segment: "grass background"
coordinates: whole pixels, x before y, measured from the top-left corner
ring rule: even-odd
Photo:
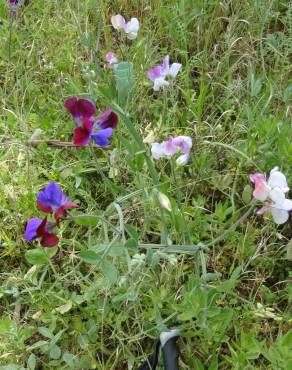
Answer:
[[[188,254],[171,254],[145,246],[167,241],[181,251],[188,244],[212,242],[241,217],[252,197],[248,174],[257,171],[267,172],[278,165],[292,184],[291,71],[291,44],[292,6],[288,1],[216,1],[183,0],[107,1],[90,0],[46,1],[32,0],[10,27],[8,11],[4,1],[0,3],[0,17],[4,24],[0,31],[0,96],[1,100],[0,125],[0,338],[0,363],[3,369],[135,369],[151,351],[152,341],[162,330],[176,326],[183,328],[185,334],[179,340],[182,369],[292,369],[291,301],[291,222],[278,228],[270,220],[256,216],[254,212],[222,240],[205,251]],[[42,145],[34,148],[27,144],[30,137],[40,127],[42,139],[72,140],[73,122],[63,107],[64,100],[71,95],[93,98],[101,110],[117,98],[113,72],[105,68],[104,57],[109,50],[115,52],[120,60],[132,60],[135,73],[134,91],[127,105],[129,116],[144,139],[151,136],[160,141],[172,134],[191,135],[194,142],[190,164],[182,169],[167,161],[155,162],[163,191],[171,199],[173,212],[160,214],[146,165],[122,118],[113,139],[111,150],[106,152],[85,149],[57,149]],[[78,201],[82,209],[71,214],[95,214],[96,219],[85,218],[61,225],[59,248],[44,252],[23,240],[25,221],[36,215],[35,194],[51,180],[57,181],[72,200]],[[146,72],[166,55],[184,66],[170,89],[154,94]],[[117,13],[137,17],[141,25],[138,38],[131,43],[119,36],[110,25],[110,16]],[[39,250],[37,256],[28,250]]]

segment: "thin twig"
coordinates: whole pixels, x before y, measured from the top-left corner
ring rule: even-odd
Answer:
[[[47,144],[48,146],[59,147],[66,147],[79,148],[83,148],[83,146],[77,145],[71,142],[60,141],[56,140],[31,140],[27,142],[29,145],[36,146],[43,144]],[[109,149],[107,148],[103,148],[95,144],[91,144],[90,146],[97,149],[104,150]]]

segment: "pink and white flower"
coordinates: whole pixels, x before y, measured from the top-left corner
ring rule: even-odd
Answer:
[[[115,68],[117,63],[118,63],[118,59],[112,52],[108,52],[110,53],[107,53],[105,58],[108,63],[108,67],[112,69],[114,69]]]
[[[292,200],[286,199],[285,195],[289,190],[289,189],[285,175],[279,171],[278,166],[271,170],[268,180],[266,180],[266,176],[264,174],[258,173],[250,175],[251,180],[255,186],[253,194],[254,198],[261,201],[268,201],[260,210],[258,210],[257,214],[261,215],[268,211],[270,211],[274,220],[276,224],[282,224],[286,222],[289,217],[289,213],[292,209]]]
[[[134,17],[132,17],[128,23],[122,15],[118,14],[116,15],[111,17],[111,22],[113,27],[118,31],[124,31],[126,34],[128,39],[133,40],[136,38],[140,27],[138,19]]]
[[[152,158],[158,160],[162,158],[168,157],[169,158],[179,152],[182,154],[176,159],[176,163],[180,165],[184,165],[188,163],[189,159],[190,151],[192,147],[192,138],[188,136],[178,136],[176,137],[169,137],[169,139],[160,143],[153,143],[151,148]]]
[[[182,66],[180,63],[175,63],[169,64],[169,57],[168,55],[164,57],[163,62],[161,65],[157,65],[151,69],[149,70],[147,74],[149,78],[153,83],[153,90],[155,91],[159,91],[161,87],[169,85],[169,81],[165,79],[170,76],[173,80],[176,77],[180,70]]]

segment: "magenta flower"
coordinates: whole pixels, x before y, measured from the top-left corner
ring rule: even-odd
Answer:
[[[61,217],[66,215],[66,210],[72,208],[77,208],[79,207],[75,202],[69,201],[68,196],[65,195],[58,184],[53,181],[46,186],[44,190],[37,195],[37,208],[41,211],[45,213],[53,213],[56,221],[58,221]]]
[[[67,99],[64,106],[72,115],[75,123],[77,127],[74,130],[74,145],[83,146],[89,144],[91,138],[97,145],[104,147],[108,146],[113,132],[113,129],[117,127],[118,121],[118,116],[111,109],[107,109],[96,119],[94,116],[96,112],[96,108],[90,100],[82,99],[72,98]]]
[[[55,226],[54,224],[47,221],[47,217],[46,216],[43,220],[39,218],[33,218],[27,223],[25,233],[25,238],[27,241],[31,241],[36,239],[39,238],[41,239],[41,245],[44,247],[49,247],[47,248],[53,247],[57,245],[59,241],[59,239],[52,231]]]
[[[266,180],[266,175],[259,173],[257,173],[250,175],[250,179],[254,184],[254,188],[253,195],[255,199],[262,201],[266,201],[266,204],[262,208],[257,211],[257,214],[261,215],[268,211],[270,211],[274,220],[276,224],[282,224],[286,222],[289,217],[289,213],[292,209],[292,200],[286,198],[285,194],[289,191],[289,189],[286,178],[284,174],[278,170],[278,167],[271,170],[268,180]]]
[[[169,137],[168,141],[164,141],[161,143],[153,143],[151,149],[153,159],[157,160],[166,157],[171,157],[180,151],[181,155],[176,159],[176,163],[180,165],[184,165],[188,163],[190,154],[190,151],[192,147],[192,138],[188,136],[180,136],[176,137]]]
[[[107,128],[111,127],[110,128],[114,129],[117,127],[118,123],[118,118],[117,114],[110,109],[106,109],[101,113],[96,122],[99,127],[103,129]]]
[[[180,63],[172,63],[170,67],[169,62],[169,57],[168,55],[163,59],[163,63],[161,65],[157,65],[151,69],[149,70],[147,74],[149,79],[153,82],[153,90],[155,91],[159,91],[161,87],[169,85],[169,81],[165,79],[168,77],[175,78],[180,70],[182,66]]]
[[[83,119],[84,120],[91,119],[96,113],[96,108],[94,104],[91,100],[82,98],[80,99],[73,97],[71,97],[66,100],[64,104],[65,108],[70,112],[77,126],[79,126]]]

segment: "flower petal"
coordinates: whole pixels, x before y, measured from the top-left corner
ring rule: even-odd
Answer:
[[[71,113],[74,119],[90,118],[91,117],[96,113],[96,108],[94,104],[91,100],[82,98],[80,99],[74,98],[76,97],[72,97],[68,99],[67,99],[64,104],[65,108]]]
[[[285,193],[279,188],[273,188],[269,193],[269,198],[277,205],[282,205],[285,199]]]
[[[255,187],[253,193],[254,198],[261,201],[265,201],[267,198],[269,194],[270,190],[269,186],[267,184],[265,175],[260,173],[254,173],[256,174],[252,174],[249,176],[251,181],[255,184]]]
[[[52,213],[53,211],[52,207],[45,204],[40,201],[37,201],[37,209],[42,212],[47,213]]]
[[[126,33],[138,33],[140,27],[138,19],[134,17],[132,17],[129,22],[126,23],[125,28],[124,28]]]
[[[152,143],[151,148],[151,150],[152,158],[157,160],[162,158],[164,155],[164,149],[162,145],[163,144],[157,143]]]
[[[152,158],[157,160],[163,158],[165,154],[163,145],[159,143],[153,143],[151,146],[151,148]]]
[[[108,127],[108,128],[100,130],[97,132],[91,135],[92,139],[96,142],[95,143],[101,147],[105,147],[109,145],[109,139],[112,135],[113,129],[110,127]]]
[[[59,185],[55,182],[51,182],[46,186],[44,190],[37,195],[37,201],[39,201],[44,204],[53,208],[55,207],[59,207],[61,205],[63,198],[64,200],[64,195]]]
[[[186,165],[188,163],[189,159],[189,154],[187,153],[188,154],[184,154],[180,156],[176,159],[176,163],[179,165]]]
[[[278,170],[278,167],[276,167],[270,171],[270,176],[267,183],[271,188],[275,188],[276,187],[281,188],[283,192],[288,192],[289,190],[289,189],[286,178],[284,174]]]
[[[74,138],[73,142],[75,145],[82,146],[86,146],[89,142],[90,138],[90,134],[87,129],[86,129],[83,127],[76,127],[74,130],[73,134]]]
[[[159,91],[161,87],[166,86],[170,85],[169,84],[169,82],[165,80],[164,76],[156,79],[155,78],[154,83],[153,90],[155,91]]]
[[[286,211],[281,209],[275,208],[271,208],[271,213],[276,224],[280,225],[285,223],[288,219],[289,217],[289,213]]]
[[[161,73],[162,69],[160,65],[158,65],[152,68],[153,69],[148,70],[147,74],[150,80],[154,82],[157,78],[161,77]]]
[[[188,136],[178,136],[173,139],[175,145],[182,153],[187,154],[189,153],[192,147],[192,138]]]
[[[41,225],[42,221],[42,219],[38,218],[31,218],[33,219],[29,220],[26,226],[25,235],[25,239],[29,241],[33,240],[33,239],[37,238],[37,230],[40,225]]]
[[[292,210],[292,200],[288,199],[285,199],[281,205],[281,207],[283,210],[290,211]]]
[[[97,123],[102,129],[109,128],[115,129],[117,127],[118,123],[118,115],[110,109],[107,109],[101,113],[97,120]]]
[[[168,75],[169,71],[169,55],[166,55],[163,60],[163,62],[161,66],[161,68],[162,76],[166,77]]]
[[[51,233],[45,233],[41,240],[41,245],[44,247],[51,248],[55,246],[59,243],[59,239],[55,234]]]
[[[182,66],[182,64],[178,63],[173,63],[169,69],[168,74],[170,76],[173,78],[175,78],[179,72]]]
[[[114,28],[119,31],[120,30],[125,29],[126,23],[125,19],[122,15],[118,14],[116,15],[111,17],[111,23]]]

